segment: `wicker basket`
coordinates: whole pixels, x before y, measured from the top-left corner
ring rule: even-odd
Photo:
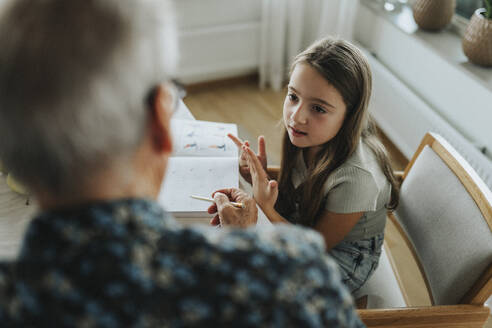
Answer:
[[[464,35],[462,44],[464,53],[468,57],[470,61],[476,64],[489,67],[492,66],[492,19],[488,19],[481,14],[485,12],[485,8],[482,8],[475,11],[468,25]]]
[[[451,20],[454,14],[456,4],[456,0],[416,0],[413,6],[413,14],[415,21],[420,28],[427,30],[438,30],[444,28]]]

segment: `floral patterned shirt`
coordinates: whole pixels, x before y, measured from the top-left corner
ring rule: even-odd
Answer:
[[[295,227],[281,226],[270,229],[219,229],[205,226],[184,228],[152,201],[140,199],[124,199],[113,201],[88,204],[76,208],[62,209],[42,213],[32,221],[27,231],[19,257],[14,261],[0,264],[0,327],[194,327],[364,327],[354,309],[350,295],[342,284],[335,264],[325,253],[321,237],[314,232]]]

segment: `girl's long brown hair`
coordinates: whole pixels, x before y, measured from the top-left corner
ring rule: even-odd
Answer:
[[[292,176],[295,160],[302,150],[291,143],[287,131],[284,131],[281,166],[279,178],[279,196],[275,207],[280,214],[287,216],[296,210],[295,203],[299,203],[300,223],[307,226],[314,226],[324,209],[323,202],[323,186],[329,175],[340,166],[353,154],[361,140],[373,151],[383,172],[391,185],[391,200],[387,205],[387,209],[395,209],[398,204],[399,196],[399,187],[394,176],[387,154],[377,135],[375,124],[368,112],[368,105],[372,88],[371,71],[367,60],[360,50],[349,42],[338,39],[327,38],[316,42],[296,57],[291,68],[291,72],[297,64],[303,63],[311,66],[339,91],[346,106],[346,114],[342,127],[335,137],[323,145],[321,150],[316,155],[313,166],[308,168],[308,177],[296,190],[292,183]]]

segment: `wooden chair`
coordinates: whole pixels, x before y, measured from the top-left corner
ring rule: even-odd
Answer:
[[[492,293],[492,193],[465,160],[442,137],[428,132],[402,176],[400,205],[390,217],[410,249],[424,278],[427,289],[431,298],[432,306],[408,307],[401,291],[397,270],[391,265],[392,259],[387,248],[383,250],[383,254],[377,270],[362,289],[354,296],[360,300],[366,300],[368,309],[359,309],[359,315],[368,327],[483,327],[489,315],[489,309],[485,303]]]

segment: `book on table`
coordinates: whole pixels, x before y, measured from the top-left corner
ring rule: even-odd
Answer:
[[[213,192],[219,189],[233,187],[237,188],[239,183],[238,156],[237,146],[227,137],[227,133],[237,134],[237,125],[233,124],[193,120],[172,119],[171,124],[171,132],[173,140],[173,153],[169,160],[168,166],[158,199],[159,203],[176,217],[212,217],[206,210],[212,204],[200,200],[192,199],[191,195],[210,197]]]

